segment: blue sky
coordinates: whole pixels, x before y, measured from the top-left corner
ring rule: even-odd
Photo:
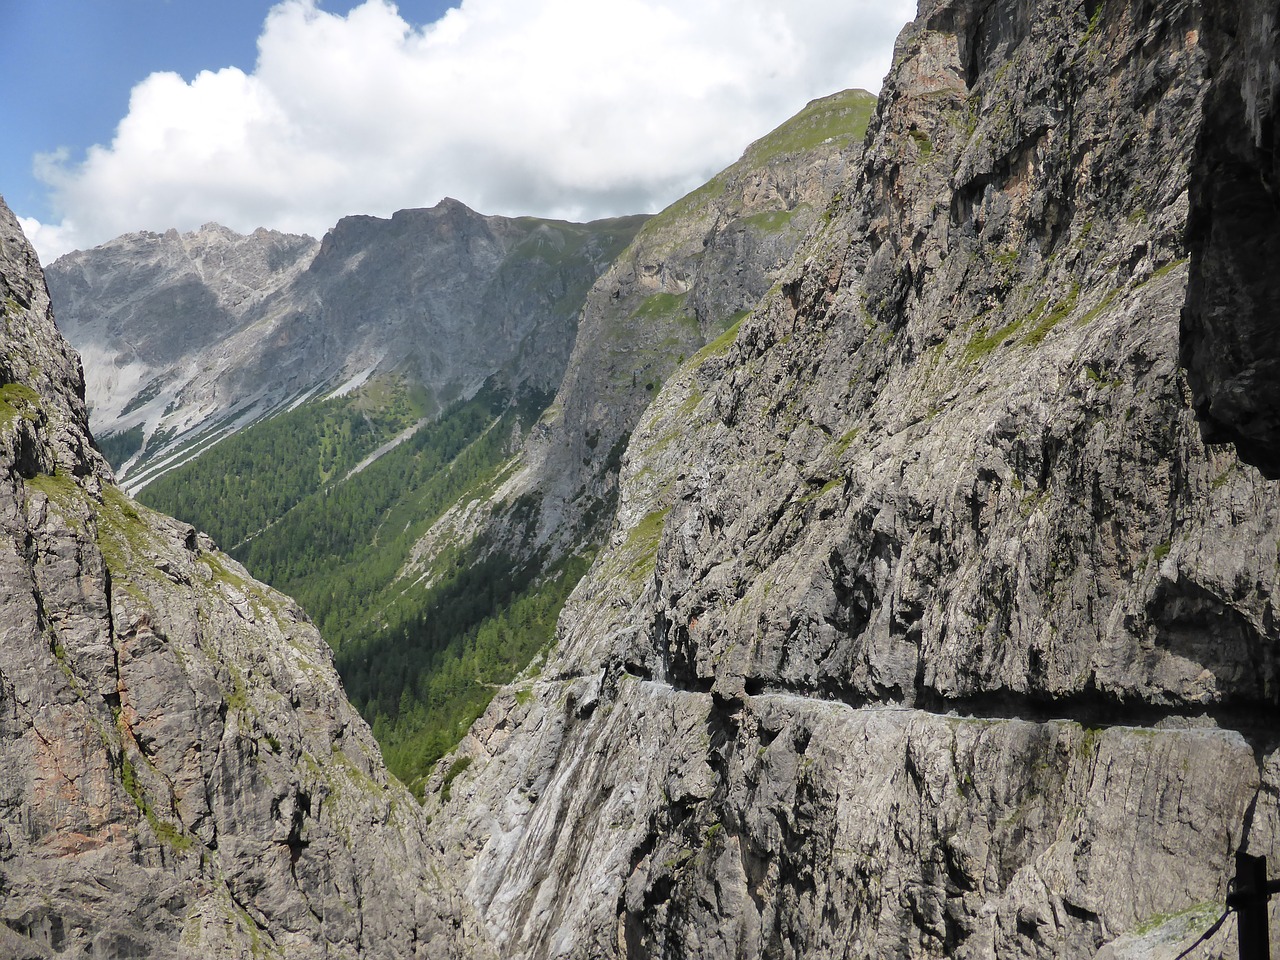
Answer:
[[[748,143],[817,97],[854,85],[876,90],[891,57],[893,39],[915,4],[902,0],[465,0],[281,0],[0,0],[0,65],[4,86],[0,189],[45,259],[134,230],[192,229],[211,219],[245,232],[261,225],[317,235],[349,212],[387,215],[401,207],[430,205],[448,194],[484,212],[585,218],[657,209],[734,159]]]
[[[189,78],[199,72],[233,65],[250,72],[256,61],[258,35],[274,0],[0,0],[0,73],[6,93],[0,111],[5,137],[0,159],[0,191],[11,206],[27,216],[48,220],[52,216],[47,189],[33,176],[33,157],[67,148],[78,159],[90,144],[109,142],[118,121],[127,113],[131,88],[155,71],[173,71]],[[451,4],[442,0],[400,0],[400,15],[419,25],[436,21]],[[319,5],[324,9],[345,16],[359,0],[327,0]]]

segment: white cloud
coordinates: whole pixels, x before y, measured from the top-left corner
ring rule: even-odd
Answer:
[[[65,220],[60,224],[45,224],[34,218],[18,216],[17,219],[27,238],[35,249],[43,264],[47,264],[63,254],[84,246],[78,239],[80,234],[71,220]]]
[[[656,210],[736,158],[744,147],[812,99],[853,85],[877,90],[890,61],[894,35],[914,10],[912,0],[611,0],[468,0],[422,30],[407,25],[389,0],[367,0],[344,18],[317,9],[312,0],[287,0],[271,9],[258,42],[259,59],[252,75],[233,68],[201,73],[189,82],[172,73],[153,74],[133,89],[129,109],[109,146],[93,146],[78,164],[61,155],[38,158],[41,178],[51,187],[60,225],[23,222],[44,259],[136,229],[190,229],[213,219],[243,232],[261,226],[320,235],[342,215],[429,205],[448,194],[483,212],[584,218]]]

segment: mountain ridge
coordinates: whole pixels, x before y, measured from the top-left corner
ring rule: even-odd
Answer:
[[[400,211],[389,218],[345,217],[319,241],[262,230],[243,236],[213,224],[189,234],[129,234],[91,251],[65,255],[47,270],[52,294],[68,333],[91,361],[89,391],[98,432],[131,490],[222,437],[317,395],[349,387],[374,375],[398,376],[422,388],[426,406],[437,408],[459,395],[470,396],[489,376],[504,375],[512,384],[556,382],[573,337],[576,299],[644,219],[617,218],[584,225],[533,218],[485,217],[448,198],[433,208]]]

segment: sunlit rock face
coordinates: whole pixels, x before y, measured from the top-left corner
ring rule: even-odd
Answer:
[[[1240,849],[1277,856],[1277,563],[1280,491],[1243,449],[1206,430],[1181,315],[1205,262],[1187,240],[1212,107],[1244,46],[1199,4],[963,2],[927,2],[901,37],[863,156],[825,219],[737,332],[683,364],[644,411],[622,458],[618,509],[609,544],[561,617],[557,647],[537,677],[496,700],[460,750],[472,762],[427,804],[494,949],[509,957],[1175,956],[1217,917]],[[1234,951],[1230,923],[1209,950]]]

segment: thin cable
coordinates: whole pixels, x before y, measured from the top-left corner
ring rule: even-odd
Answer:
[[[1175,960],[1184,960],[1194,949],[1202,944],[1212,937],[1223,924],[1232,911],[1231,908],[1227,908],[1221,917],[1184,951],[1175,958]]]

